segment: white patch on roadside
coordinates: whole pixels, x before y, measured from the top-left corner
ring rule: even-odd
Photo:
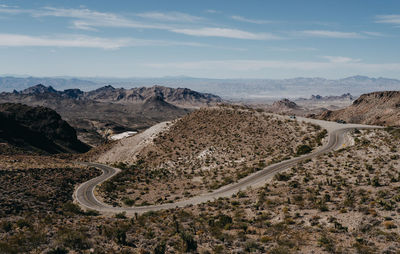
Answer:
[[[110,139],[113,140],[118,140],[129,137],[137,133],[136,131],[128,131],[126,132],[125,132],[111,136]]]

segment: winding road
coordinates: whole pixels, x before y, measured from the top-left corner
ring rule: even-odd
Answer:
[[[74,199],[82,208],[87,209],[95,210],[103,214],[109,215],[124,212],[130,217],[136,213],[140,214],[146,212],[179,207],[184,207],[190,205],[195,205],[223,197],[229,197],[241,190],[251,187],[260,187],[264,185],[266,181],[272,177],[277,173],[285,170],[301,161],[318,156],[331,151],[350,145],[346,139],[346,134],[349,130],[356,129],[374,129],[383,127],[355,124],[341,124],[333,122],[297,117],[297,121],[303,121],[319,125],[328,131],[328,138],[324,145],[315,152],[291,159],[280,162],[269,166],[246,177],[241,179],[237,182],[224,186],[211,192],[202,194],[191,198],[173,203],[135,207],[113,207],[98,200],[94,193],[95,187],[119,173],[120,169],[114,168],[103,164],[86,162],[81,164],[95,167],[102,170],[103,174],[86,182],[81,184],[74,192]]]

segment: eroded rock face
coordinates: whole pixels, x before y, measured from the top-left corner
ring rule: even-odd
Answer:
[[[0,104],[0,117],[1,121],[0,132],[0,139],[15,146],[30,150],[35,150],[39,152],[49,153],[53,154],[63,152],[85,152],[89,150],[88,146],[77,139],[76,131],[65,121],[61,117],[57,112],[48,108],[39,106],[33,107],[21,104],[9,103]]]
[[[352,105],[344,109],[333,111],[325,111],[316,118],[327,120],[344,120],[348,122],[390,126],[400,126],[400,91],[384,91],[382,92],[375,92],[361,95],[358,99],[354,101]]]

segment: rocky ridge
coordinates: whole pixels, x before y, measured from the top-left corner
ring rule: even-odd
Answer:
[[[400,126],[400,91],[382,91],[380,92],[375,92],[361,95],[358,99],[354,101],[352,105],[344,109],[334,111],[328,110],[315,117],[326,120],[344,120],[348,122],[377,125],[394,126]]]

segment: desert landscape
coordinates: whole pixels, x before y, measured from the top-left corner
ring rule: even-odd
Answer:
[[[301,118],[273,114],[264,109],[234,105],[222,104],[198,109],[181,118],[167,122],[162,122],[147,130],[95,148],[86,153],[54,154],[8,140],[1,156],[2,206],[2,239],[0,247],[3,252],[10,253],[37,251],[51,253],[64,253],[74,250],[80,252],[144,252],[148,251],[218,253],[235,250],[259,253],[286,253],[290,252],[311,253],[327,253],[350,252],[375,253],[376,248],[393,254],[399,247],[399,224],[398,191],[400,179],[399,151],[400,147],[400,129],[393,127],[363,130],[352,127],[346,134],[343,146],[324,154],[310,157],[328,142],[327,130],[319,125],[303,122]],[[127,213],[117,208],[148,207],[158,204],[173,204],[203,195],[252,175],[265,168],[292,159],[299,159],[304,153],[311,156],[273,174],[270,178],[255,188],[249,187],[236,192],[231,197],[223,197],[196,205],[143,212]],[[117,209],[111,213],[81,206],[72,194],[80,184],[102,174],[100,167],[76,163],[80,161],[98,162],[120,168],[120,173],[96,187],[94,194],[99,201]],[[44,132],[49,121],[44,121],[39,125],[32,120],[19,123],[23,126],[44,126],[38,131]],[[12,103],[1,106],[3,114],[12,111]],[[386,104],[391,98],[379,100]],[[25,110],[36,110],[27,106],[23,106]],[[22,104],[14,104],[17,109]]]
[[[400,5],[399,1],[298,1],[292,0],[208,1],[151,0],[143,1],[75,1],[0,0],[0,186],[0,254],[38,253],[51,254],[164,254],[187,253],[202,254],[289,253],[326,254],[400,254],[400,61],[399,45]]]

